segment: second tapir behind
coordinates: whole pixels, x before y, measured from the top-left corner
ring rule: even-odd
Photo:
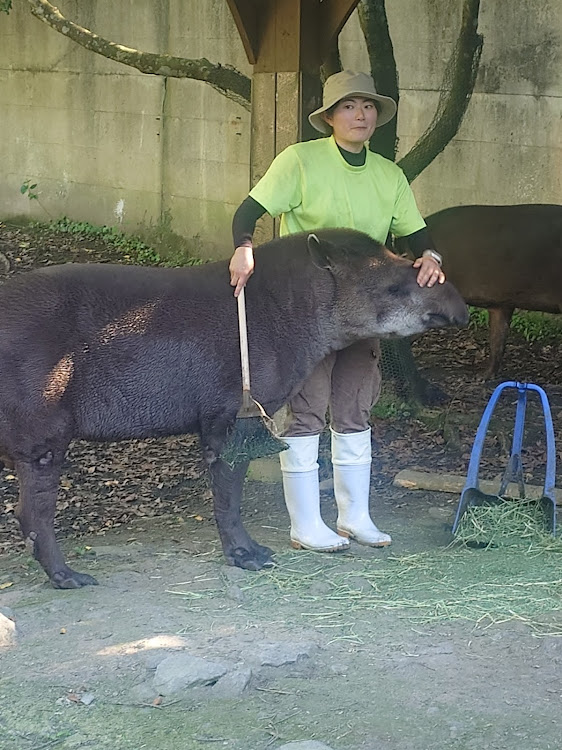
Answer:
[[[236,309],[226,261],[190,269],[162,269],[125,266],[70,264],[38,270],[9,280],[0,290],[0,453],[14,462],[21,490],[17,513],[23,535],[56,588],[73,588],[95,583],[94,579],[67,566],[54,534],[54,515],[62,463],[71,439],[110,441],[198,432],[210,472],[216,521],[227,563],[254,570],[270,563],[272,551],[252,540],[240,519],[240,504],[247,463],[230,468],[219,456],[241,405],[241,377]],[[293,235],[264,245],[256,252],[256,270],[246,293],[253,394],[271,415],[293,395],[318,362],[329,353],[364,337],[407,336],[443,326],[467,324],[467,307],[451,283],[420,288],[410,261],[396,257],[366,235],[347,230],[331,230],[312,235]]]
[[[498,206],[478,205],[451,207],[427,217],[426,222],[436,247],[444,258],[444,270],[468,303],[475,306],[488,308],[490,316],[490,359],[485,373],[489,376],[496,375],[500,368],[512,314],[516,308],[554,313],[562,312],[562,205],[523,204]]]

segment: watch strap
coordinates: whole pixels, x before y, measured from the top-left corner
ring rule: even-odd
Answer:
[[[422,257],[425,257],[432,258],[441,268],[443,260],[441,255],[435,251],[430,249],[425,249],[422,254]]]

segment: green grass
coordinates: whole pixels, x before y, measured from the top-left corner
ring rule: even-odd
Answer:
[[[556,315],[534,311],[516,310],[512,316],[511,329],[519,333],[527,342],[547,342],[557,340],[562,336],[562,318]],[[471,307],[469,326],[474,329],[488,328],[489,318],[488,310],[480,308]]]
[[[519,509],[512,501],[509,508],[503,508],[503,515],[487,519],[502,526],[487,529],[487,537],[492,543],[476,549],[456,541],[447,547],[434,549],[415,554],[384,558],[352,559],[347,555],[319,556],[315,553],[289,552],[277,555],[278,567],[255,574],[241,587],[247,609],[280,606],[298,603],[298,616],[322,631],[333,633],[333,640],[358,640],[355,623],[368,613],[372,615],[393,611],[402,619],[415,624],[460,621],[468,621],[479,627],[514,621],[522,622],[536,635],[562,635],[562,541],[545,532],[544,517],[527,502]],[[195,604],[195,600],[224,598],[224,589],[215,586],[211,589],[192,592],[179,589],[170,592]],[[466,533],[469,513],[465,522],[465,537],[469,541],[474,538]],[[479,535],[484,525],[481,518],[479,524]],[[499,544],[501,538],[510,540],[505,544]]]
[[[548,525],[544,507],[540,502],[498,498],[491,505],[490,503],[467,507],[462,517],[456,535],[456,541],[469,545],[493,547],[517,546],[522,543],[540,545],[547,541],[551,544],[558,544],[562,553],[562,542],[555,540],[548,534]]]

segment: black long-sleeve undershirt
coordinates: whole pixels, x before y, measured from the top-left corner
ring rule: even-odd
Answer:
[[[232,230],[234,245],[235,248],[243,245],[247,245],[251,246],[256,223],[259,218],[267,211],[259,202],[255,201],[252,197],[248,196],[240,205],[234,215],[232,223]]]

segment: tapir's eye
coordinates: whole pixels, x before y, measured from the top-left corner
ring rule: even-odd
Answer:
[[[394,284],[387,288],[388,293],[394,296],[405,296],[407,293],[405,287],[399,284]]]

